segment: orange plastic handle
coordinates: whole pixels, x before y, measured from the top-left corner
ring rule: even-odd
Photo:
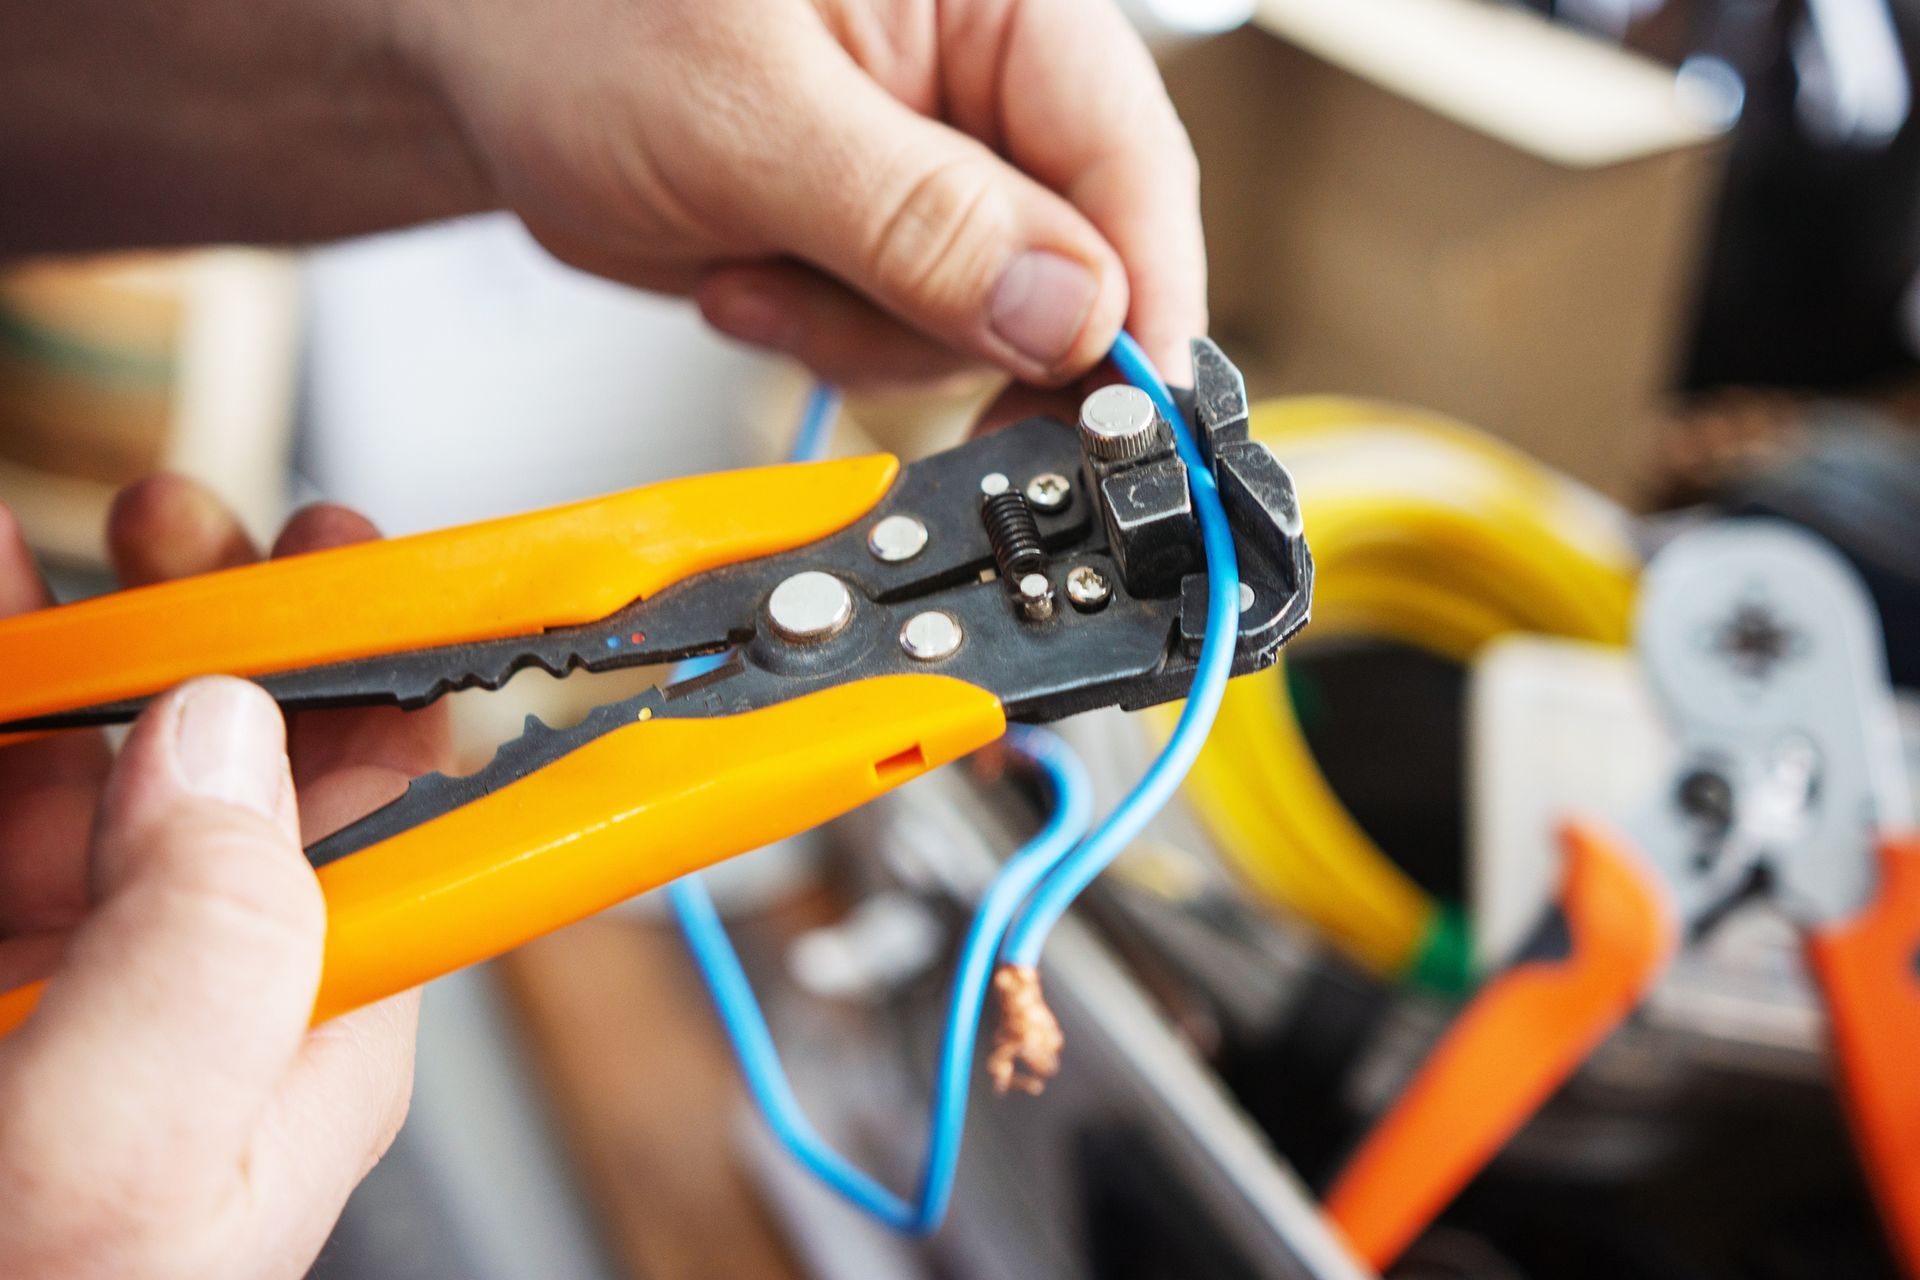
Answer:
[[[897,459],[878,456],[739,471],[680,479],[556,508],[398,539],[354,545],[119,593],[0,622],[0,722],[151,695],[196,675],[218,673],[246,676],[417,648],[520,635],[596,620],[688,576],[722,565],[791,549],[839,531],[873,508],[898,474]]]
[[[961,680],[928,674],[875,677],[732,717],[635,721],[488,795],[318,870],[328,907],[328,935],[313,1017],[317,1023],[464,967],[707,865],[817,825],[999,737],[1006,725],[997,697]],[[39,997],[40,984],[0,995],[0,1035],[24,1020]]]
[[[1879,852],[1881,872],[1878,895],[1866,911],[1852,921],[1808,935],[1807,954],[1828,1006],[1836,1066],[1855,1137],[1893,1249],[1907,1275],[1920,1277],[1920,833],[1883,840]]]
[[[1637,1003],[1674,951],[1677,931],[1658,883],[1638,857],[1597,828],[1571,823],[1560,834],[1566,861],[1559,903],[1568,943],[1565,956],[1525,957],[1491,980],[1468,1005],[1408,1087],[1343,1170],[1326,1200],[1326,1213],[1360,1258],[1378,1270],[1395,1260]]]

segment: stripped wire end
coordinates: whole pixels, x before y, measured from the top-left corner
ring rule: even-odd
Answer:
[[[998,1025],[994,1044],[987,1058],[986,1069],[997,1095],[1003,1096],[1014,1089],[1037,1097],[1059,1070],[1065,1035],[1043,995],[1037,967],[1003,963],[996,970],[991,985],[998,1004]]]

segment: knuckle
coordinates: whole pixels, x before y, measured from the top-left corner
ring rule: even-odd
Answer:
[[[168,932],[190,930],[198,934],[275,947],[304,943],[324,933],[326,905],[308,864],[288,847],[281,833],[269,831],[266,820],[238,813],[197,825],[191,830],[150,834],[140,871],[144,891],[127,894],[120,910],[154,913],[172,926]]]
[[[996,162],[985,152],[964,151],[918,173],[905,183],[898,198],[882,206],[891,210],[875,231],[869,253],[875,278],[889,291],[934,309],[963,309],[991,283],[990,268],[997,258],[1005,217]]]

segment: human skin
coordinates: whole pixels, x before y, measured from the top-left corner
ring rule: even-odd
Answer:
[[[737,338],[800,358],[824,377],[852,385],[936,379],[987,363],[1033,384],[1060,385],[1088,372],[1125,321],[1173,377],[1185,376],[1185,339],[1206,330],[1205,275],[1193,155],[1147,52],[1108,0],[231,0],[173,0],[134,7],[112,0],[2,0],[0,29],[0,253],[214,240],[306,242],[487,208],[509,207],[564,261],[636,286],[694,297],[711,323]]]
[[[637,286],[692,297],[715,326],[850,386],[925,381],[992,365],[1023,381],[1057,388],[1089,373],[1124,321],[1174,378],[1185,376],[1185,339],[1207,328],[1194,157],[1145,51],[1107,0],[154,0],[0,0],[0,255],[223,241],[305,243],[493,208],[511,208],[561,260]],[[283,752],[277,712],[251,685],[216,679],[168,695],[150,708],[115,761],[97,734],[72,734],[0,749],[0,988],[52,974],[39,1010],[0,1046],[0,1274],[9,1277],[298,1277],[405,1113],[415,1002],[407,996],[307,1030],[325,920],[300,844],[372,808],[441,759],[445,735],[437,712],[339,711],[300,717]],[[223,567],[253,556],[230,516],[184,481],[156,480],[118,505],[109,542],[129,586]],[[0,512],[0,615],[44,607],[48,599],[13,523]],[[324,507],[295,518],[276,550],[291,554],[372,534],[352,513]]]
[[[0,1044],[0,1274],[13,1279],[250,1280],[304,1275],[351,1190],[384,1151],[407,1113],[418,996],[401,996],[308,1030],[324,935],[324,903],[301,845],[396,796],[410,777],[447,762],[444,715],[378,709],[303,714],[284,728],[277,708],[257,686],[221,676],[193,682],[150,706],[115,759],[99,733],[72,733],[0,748],[0,989],[49,978],[37,1010]],[[163,477],[128,492],[115,508],[109,538],[121,579],[131,586],[207,571],[255,558],[239,527],[211,496],[184,480]],[[12,520],[0,510],[0,614],[45,608],[49,600]],[[374,536],[364,518],[324,505],[295,515],[273,550],[283,556]]]

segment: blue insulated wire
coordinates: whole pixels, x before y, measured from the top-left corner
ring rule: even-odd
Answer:
[[[750,1092],[774,1134],[799,1163],[865,1213],[900,1231],[927,1235],[938,1228],[950,1204],[962,1141],[979,1023],[998,955],[1026,965],[1036,962],[1046,935],[1068,905],[1165,804],[1188,770],[1215,718],[1230,670],[1238,619],[1238,567],[1217,486],[1166,387],[1132,338],[1122,333],[1111,356],[1127,379],[1147,392],[1173,426],[1177,450],[1187,466],[1204,544],[1209,584],[1207,624],[1195,681],[1174,733],[1140,782],[1090,838],[1092,787],[1078,758],[1049,732],[1019,725],[1009,730],[1008,744],[1041,771],[1053,808],[1046,826],[1004,865],[981,899],[964,942],[953,981],[930,1105],[930,1128],[923,1172],[912,1204],[892,1192],[827,1145],[800,1109],[762,1012],[704,884],[692,875],[669,886],[669,895],[747,1079]],[[791,457],[802,460],[822,453],[838,397],[822,385],[810,397]]]
[[[833,422],[837,416],[841,398],[838,390],[826,382],[816,382],[809,393],[800,424],[791,443],[788,455],[789,462],[817,461],[825,455]]]
[[[1088,839],[1068,855],[1040,887],[1010,933],[1004,958],[1012,964],[1037,965],[1046,937],[1070,905],[1159,812],[1180,785],[1205,742],[1225,692],[1237,640],[1239,608],[1239,572],[1233,540],[1214,475],[1201,456],[1195,438],[1161,377],[1133,338],[1122,331],[1109,357],[1127,380],[1148,394],[1173,428],[1177,452],[1184,463],[1202,537],[1208,581],[1206,625],[1194,682],[1169,741],[1138,783]]]
[[[1077,756],[1049,731],[1014,725],[1006,736],[1010,747],[1037,768],[1047,785],[1052,813],[1042,830],[1006,862],[982,896],[963,944],[950,994],[930,1106],[929,1135],[921,1178],[912,1204],[891,1192],[832,1148],[811,1125],[795,1097],[764,1016],[706,888],[697,877],[686,877],[668,887],[684,935],[701,969],[755,1101],[775,1135],[800,1164],[858,1208],[897,1231],[930,1235],[942,1223],[951,1199],[961,1149],[980,1019],[1001,943],[1022,902],[1084,834],[1091,822],[1091,784]]]
[[[950,1204],[962,1143],[979,1025],[996,958],[1007,929],[1028,894],[1087,831],[1092,817],[1092,788],[1080,760],[1051,733],[1018,725],[1009,730],[1008,745],[1040,771],[1048,786],[1051,814],[1044,828],[1003,866],[982,898],[959,954],[934,1082],[925,1164],[915,1201],[910,1205],[838,1153],[815,1130],[795,1097],[763,1013],[705,883],[696,874],[669,885],[669,899],[748,1082],[749,1090],[770,1129],[797,1162],[868,1215],[897,1230],[926,1235],[939,1228]],[[793,461],[807,461],[822,454],[838,403],[838,394],[822,383],[811,394],[790,455]],[[688,662],[676,676],[693,675]]]

